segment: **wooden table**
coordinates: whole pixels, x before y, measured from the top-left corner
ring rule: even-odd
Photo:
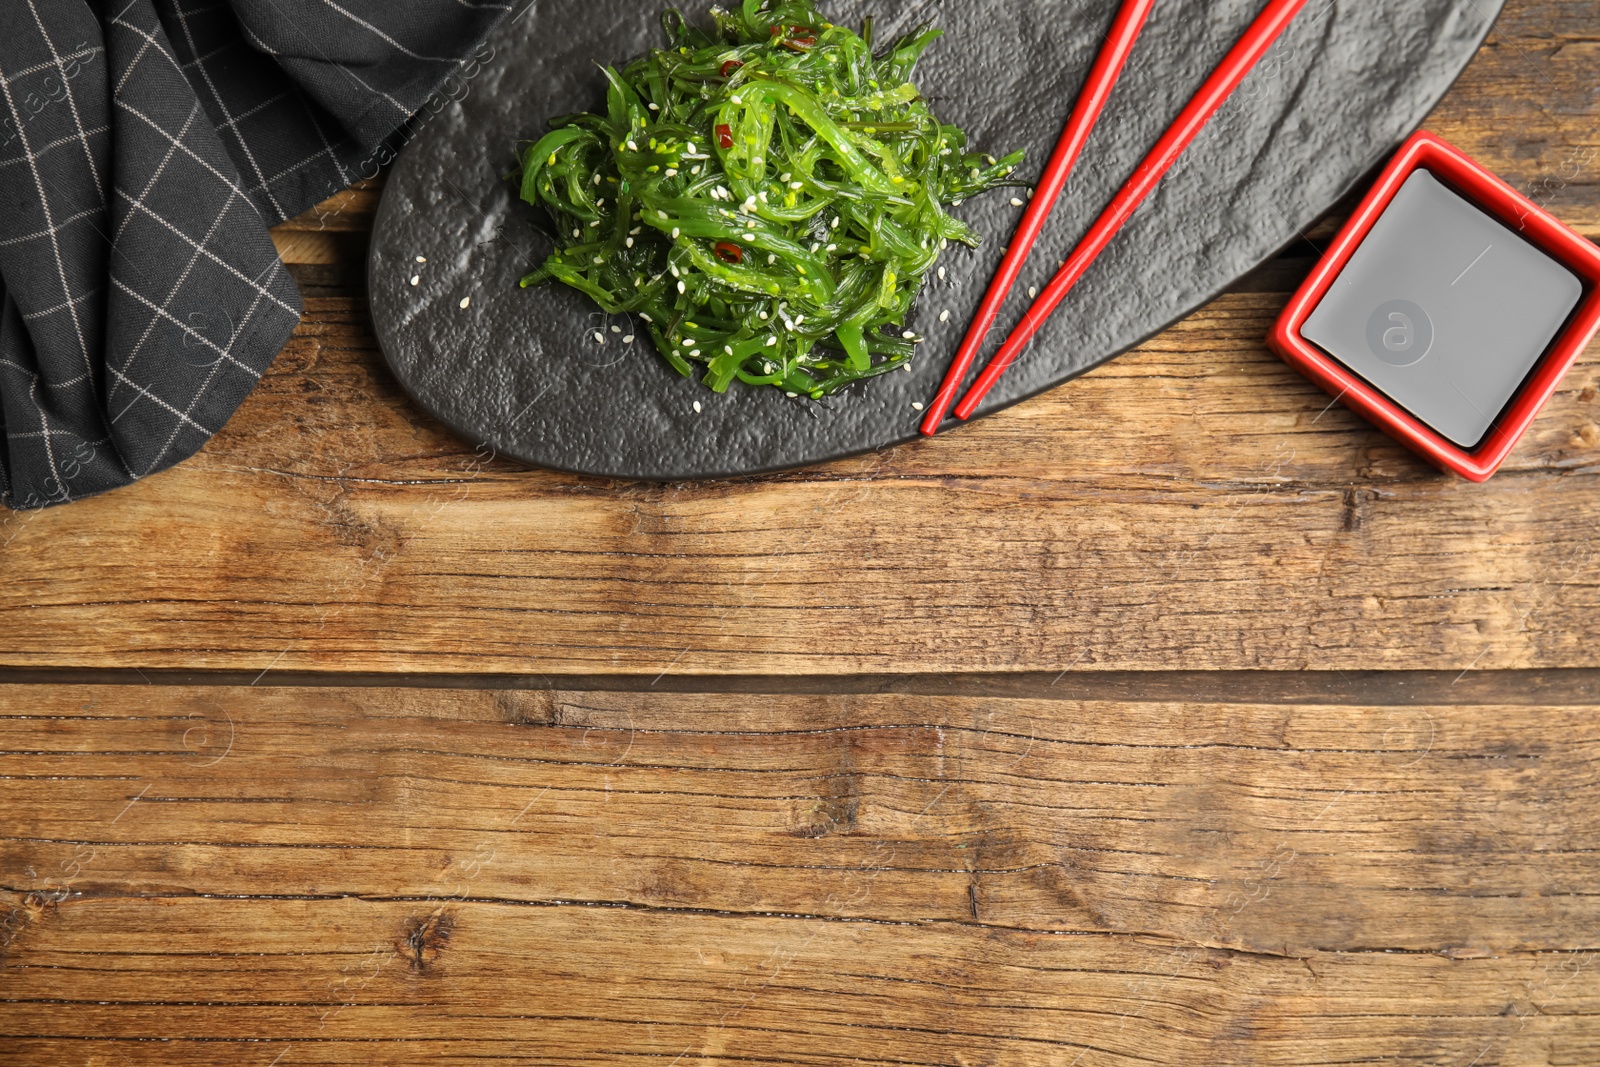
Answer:
[[[1295,375],[1262,347],[1268,325],[1339,218],[1134,355],[998,417],[933,441],[778,477],[705,485],[625,484],[519,469],[451,436],[405,400],[385,370],[367,323],[362,256],[378,190],[358,187],[275,231],[307,299],[306,322],[229,427],[193,460],[131,488],[53,511],[1,515],[1,1061],[9,1065],[688,1064],[1416,1064],[1600,1064],[1600,558],[1600,350],[1575,369],[1502,474],[1481,487],[1435,474]],[[1429,123],[1591,237],[1600,237],[1600,19],[1592,0],[1512,0],[1488,45]]]

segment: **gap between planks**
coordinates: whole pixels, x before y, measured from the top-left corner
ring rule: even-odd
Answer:
[[[1577,706],[1600,703],[1600,668],[1460,671],[1397,670],[1393,671],[1118,671],[909,674],[796,675],[503,674],[189,670],[124,668],[0,668],[0,685],[94,685],[289,688],[386,688],[732,694],[847,695],[885,694],[990,697],[1075,701],[1169,702],[1175,700],[1213,703],[1392,706],[1446,705]]]

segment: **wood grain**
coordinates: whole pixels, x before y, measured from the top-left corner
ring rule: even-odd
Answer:
[[[453,439],[409,405],[382,369],[354,298],[311,298],[312,315],[231,425],[194,461],[122,492],[65,508],[4,519],[4,663],[25,665],[662,674],[1194,668],[1447,669],[1592,665],[1600,604],[1594,580],[1595,352],[1575,371],[1504,474],[1482,488],[1434,475],[1258,347],[1281,295],[1227,296],[1128,358],[1007,414],[934,441],[779,478],[698,486],[619,484],[514,469]]]
[[[1595,705],[1332,705],[969,698],[415,690],[0,686],[2,933],[0,1058],[9,1064],[551,1062],[1055,1064],[1586,1064],[1600,1053],[1594,794],[1600,758]]]
[[[784,476],[706,485],[623,484],[519,469],[452,437],[410,404],[384,370],[368,326],[359,253],[378,193],[371,182],[278,229],[308,298],[306,322],[230,426],[192,461],[122,492],[43,513],[1,514],[0,665],[272,670],[742,675],[1196,669],[1497,669],[1593,666],[1599,640],[1594,478],[1600,467],[1600,349],[1590,349],[1500,476],[1483,488],[1436,475],[1266,353],[1260,340],[1334,222],[1315,227],[1301,246],[1135,353],[1076,383],[941,439]],[[1598,236],[1595,13],[1584,0],[1512,0],[1489,43],[1430,123],[1592,236]]]
[[[81,1064],[181,1065],[530,1064],[671,1063],[1029,1065],[1283,1065],[1592,1064],[1600,1053],[1593,953],[1536,953],[1481,959],[1353,951],[1296,959],[1222,952],[1149,939],[756,916],[701,916],[570,906],[531,908],[484,901],[225,901],[153,899],[84,903],[43,931],[27,956],[36,984],[14,1009],[26,1009],[30,1037],[2,1040],[9,1065],[47,1067]]]

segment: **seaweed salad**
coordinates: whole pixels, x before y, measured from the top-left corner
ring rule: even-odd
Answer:
[[[951,240],[975,247],[979,236],[945,209],[1007,181],[1022,157],[969,153],[963,130],[938,122],[911,78],[920,57],[942,32],[925,26],[875,54],[871,19],[857,32],[825,21],[809,0],[743,0],[737,11],[712,9],[713,29],[697,29],[675,8],[661,17],[670,44],[606,74],[606,112],[564,116],[520,155],[521,197],[550,212],[556,249],[521,285],[559,281],[588,295],[608,313],[632,313],[644,322],[658,351],[675,370],[723,393],[734,379],[816,399],[909,364],[918,340],[904,324],[925,278]]]

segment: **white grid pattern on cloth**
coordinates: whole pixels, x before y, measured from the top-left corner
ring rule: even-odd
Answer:
[[[299,307],[278,297],[208,247],[237,202],[250,204],[238,181],[186,142],[203,110],[196,99],[176,133],[119,96],[116,107],[137,117],[169,145],[159,164],[136,197],[119,187],[116,195],[126,202],[126,213],[117,234],[119,241],[136,218],[148,218],[192,248],[190,257],[158,301],[113,276],[114,287],[151,313],[137,340],[112,369],[116,382],[108,392],[107,403],[113,403],[119,386],[135,386],[136,398],[153,400],[161,410],[176,416],[163,442],[138,473],[147,474],[159,466],[186,425],[207,439],[215,431],[193,416],[195,408],[206,395],[220,367],[226,363],[248,374],[253,382],[263,368],[251,366],[234,357],[231,350],[238,337],[248,332],[248,326],[264,298],[298,321]],[[225,348],[221,347],[175,315],[171,309],[202,259],[248,286],[255,294],[237,329],[232,331]],[[191,393],[182,406],[132,376],[133,369],[162,323],[178,328],[185,344],[193,337],[218,353],[201,382],[184,382]],[[224,198],[207,230],[197,241],[147,203],[164,178],[174,157],[181,153],[227,189]],[[175,56],[153,31],[117,16],[111,23],[143,39],[134,64],[135,70],[155,57],[181,79],[184,73]],[[117,422],[129,412],[131,405],[118,411]],[[275,253],[268,263],[277,265]]]
[[[30,172],[46,222],[45,234],[49,241],[61,286],[62,307],[69,312],[86,371],[92,373],[93,367],[85,333],[67,276],[59,238],[60,231],[53,216],[38,159],[30,148],[26,131],[27,122],[17,105],[12,82],[0,83],[0,89],[20,140],[22,150],[28,159]],[[54,432],[45,406],[37,402],[41,376],[30,372],[30,398],[34,403],[38,419],[38,431],[14,431],[7,425],[8,439],[23,440],[28,438],[11,438],[11,433],[27,433],[40,439],[49,474],[45,484],[62,489],[61,467],[52,440]]]
[[[415,0],[398,6],[371,0],[112,0],[102,8],[88,0],[13,0],[18,16],[0,39],[0,101],[12,124],[0,130],[0,192],[24,209],[0,214],[0,494],[14,508],[60,503],[119,486],[189,456],[227,420],[299,321],[299,296],[265,229],[347,185],[386,146],[396,141],[430,94],[515,4],[472,0]]]
[[[412,112],[400,101],[388,93],[378,89],[362,79],[347,67],[342,67],[343,71],[350,80],[373,97],[381,99],[392,105],[403,117],[408,118]],[[277,57],[285,57],[284,53],[246,27],[245,34],[251,44],[265,54]],[[307,44],[319,51],[314,40],[307,35],[302,34]]]
[[[240,120],[231,114],[204,60],[199,60],[192,67],[198,70],[211,96],[225,117],[225,122],[218,125],[217,129],[236,129]],[[285,217],[282,205],[273,194],[270,186],[266,181],[259,162],[250,148],[248,141],[242,137],[237,137],[238,142],[255,176],[258,186],[271,203],[274,215],[280,218]],[[197,50],[187,11],[180,2],[176,7],[177,17],[191,50]],[[175,57],[172,62],[177,65]]]
[[[5,398],[7,460],[4,480],[8,503],[23,507],[62,502],[123,483],[163,466],[180,435],[188,432],[197,446],[225,416],[237,404],[298,318],[297,298],[253,209],[254,240],[215,242],[219,229],[238,230],[237,205],[249,203],[196,100],[180,123],[146,112],[173,98],[168,89],[188,86],[169,49],[163,47],[149,0],[133,0],[108,21],[105,33],[130,32],[138,42],[125,69],[94,78],[111,99],[88,100],[68,69],[69,57],[111,56],[113,49],[59,48],[46,5],[28,0],[37,47],[51,58],[4,70],[1,91],[16,128],[20,152],[3,163],[25,164],[35,210],[44,224],[0,237],[12,263],[37,245],[55,268],[53,299],[36,280],[19,291],[9,270],[5,297],[30,346],[13,329],[7,343],[4,390],[21,385],[26,394]],[[113,124],[91,107],[138,113],[145,139],[164,137],[167,151],[128,166],[102,149]],[[138,362],[153,334],[164,331],[222,349],[201,372],[186,374],[169,357],[141,371]],[[208,301],[221,276],[252,296],[225,295],[220,306],[245,310],[223,348],[182,320]],[[149,234],[129,234],[129,222],[150,219],[191,251],[176,274],[149,255]],[[119,388],[130,391],[154,413],[137,417],[138,433],[129,438],[110,425],[105,410]],[[168,200],[220,203],[198,240],[192,218],[171,219],[151,203],[151,194],[165,190]],[[65,374],[47,326],[52,319],[70,320],[81,372]],[[26,115],[14,86],[51,71],[49,109],[33,95]],[[270,350],[242,360],[233,351],[238,340],[275,331]],[[225,366],[249,383],[213,399],[211,385]],[[15,469],[31,444],[42,460],[41,470],[20,484]],[[118,333],[128,335],[132,307],[144,316],[132,347],[118,352]],[[85,166],[47,151],[75,140],[83,147]],[[185,158],[184,190],[171,189],[173,156]],[[112,201],[125,206],[126,218],[108,235]],[[63,234],[83,239],[98,253],[85,261],[83,241],[67,252]],[[148,66],[159,59],[169,72],[163,83]],[[273,310],[271,323],[252,321],[264,304]],[[196,181],[211,181],[218,194],[195,189]],[[122,183],[136,177],[133,193]],[[102,374],[107,396],[99,397]]]
[[[99,163],[92,152],[89,141],[90,134],[78,109],[72,86],[72,79],[67,76],[66,63],[50,36],[39,14],[36,0],[26,0],[33,19],[50,51],[55,67],[61,78],[66,102],[71,111],[77,130],[77,138],[82,147],[87,165],[103,200],[105,195],[102,176],[99,171]]]

